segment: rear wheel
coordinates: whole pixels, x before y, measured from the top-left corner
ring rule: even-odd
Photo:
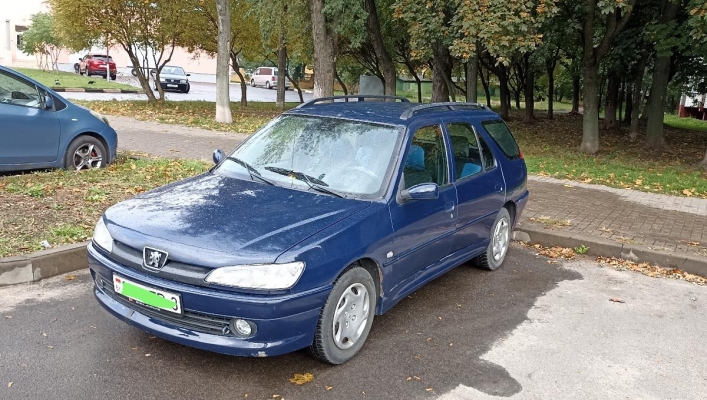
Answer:
[[[105,167],[108,158],[108,154],[106,149],[102,142],[94,137],[85,135],[80,136],[73,140],[69,146],[65,155],[64,167],[68,170],[80,170],[101,168]]]
[[[91,73],[87,65],[85,72],[86,76],[89,77],[91,76]]]
[[[359,265],[348,270],[338,278],[321,312],[313,343],[310,347],[310,351],[315,357],[332,364],[342,364],[355,356],[362,347],[370,331],[373,322],[376,299],[375,285],[373,279],[368,271]]]
[[[510,241],[511,225],[512,222],[508,210],[504,207],[499,211],[491,231],[490,241],[486,252],[477,257],[473,260],[474,264],[481,268],[489,270],[496,270],[501,266],[506,256]]]
[[[271,85],[269,81],[268,82],[267,80],[265,85],[266,89],[271,89]]]

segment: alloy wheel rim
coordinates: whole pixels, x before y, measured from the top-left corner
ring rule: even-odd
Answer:
[[[86,143],[79,147],[75,152],[73,158],[74,167],[77,171],[87,169],[101,168],[102,164],[102,155],[100,149],[94,145]]]
[[[342,294],[339,299],[334,314],[332,329],[334,342],[338,348],[345,350],[350,348],[356,344],[362,336],[368,321],[369,315],[369,293],[367,288],[361,283],[354,283],[347,288]]]
[[[493,249],[493,260],[498,261],[504,257],[508,247],[509,237],[509,224],[506,218],[503,218],[499,220],[494,229],[492,249]]]

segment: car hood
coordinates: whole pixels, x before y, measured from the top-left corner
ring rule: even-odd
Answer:
[[[165,79],[171,79],[184,80],[188,80],[188,77],[184,75],[163,74],[162,74],[160,74],[160,78]]]
[[[107,226],[114,239],[136,249],[141,249],[145,246],[153,246],[169,252],[171,259],[213,267],[243,263],[274,262],[278,256],[291,247],[323,229],[369,206],[371,202],[338,198],[314,192],[296,190],[208,173],[151,191],[122,202],[108,209],[105,214]]]

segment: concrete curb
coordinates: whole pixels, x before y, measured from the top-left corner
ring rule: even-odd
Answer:
[[[52,90],[56,92],[61,92],[84,93],[112,93],[117,94],[121,93],[128,94],[144,94],[144,90],[135,89],[137,90],[121,89],[103,89],[81,88],[73,88],[55,87],[51,87]]]
[[[591,256],[616,257],[638,262],[646,262],[666,268],[678,268],[689,273],[707,277],[707,258],[696,255],[655,250],[643,245],[631,244],[625,244],[599,237],[593,237],[585,235],[569,234],[560,230],[556,231],[550,231],[539,228],[518,226],[513,233],[513,239],[517,241],[536,243],[546,246],[558,246],[572,248],[583,245],[589,248],[587,254]]]
[[[26,255],[12,257],[0,258],[0,287],[15,284],[31,282],[87,268],[88,266],[86,247],[89,242],[84,242],[41,251]]]

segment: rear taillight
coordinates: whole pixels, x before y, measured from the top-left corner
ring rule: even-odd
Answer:
[[[519,149],[519,158],[522,159],[524,158],[522,151]]]
[[[272,76],[271,79],[272,81],[276,81],[277,79],[277,77],[276,76]]]

